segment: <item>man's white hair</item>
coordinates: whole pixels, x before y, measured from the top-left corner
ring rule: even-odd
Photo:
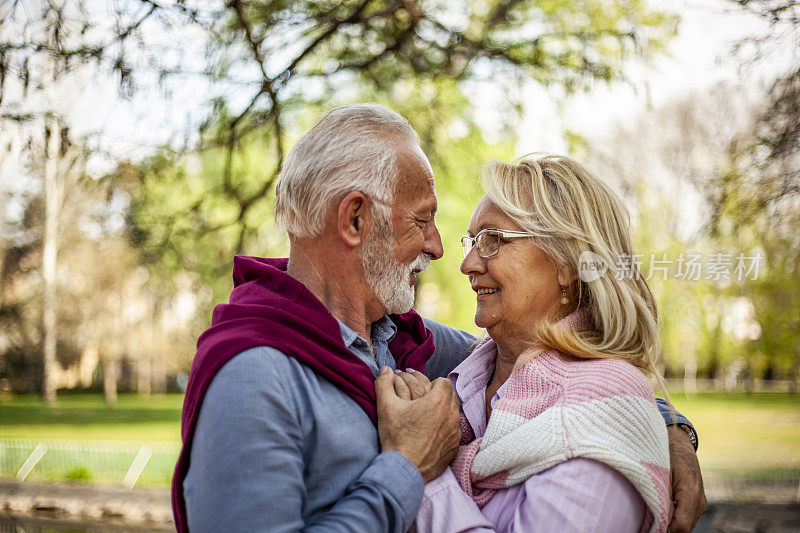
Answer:
[[[313,237],[322,234],[326,215],[333,203],[351,191],[360,191],[375,201],[371,213],[384,220],[390,219],[390,204],[394,197],[398,174],[396,159],[396,144],[398,140],[407,139],[419,143],[419,137],[406,119],[396,112],[377,104],[368,103],[342,106],[325,113],[311,130],[301,137],[290,152],[284,164],[277,184],[275,216],[278,223],[293,237]]]

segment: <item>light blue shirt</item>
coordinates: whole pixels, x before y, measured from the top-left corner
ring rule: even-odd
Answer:
[[[272,348],[258,347],[244,351],[226,364],[213,379],[204,399],[196,427],[184,489],[190,531],[313,531],[406,532],[410,526],[422,500],[423,478],[410,461],[396,451],[381,452],[376,427],[362,409],[342,391],[294,359]],[[366,341],[340,322],[343,340],[347,348],[364,361],[377,377],[379,366],[397,367],[388,347],[397,329],[386,316],[372,325],[371,338],[375,353],[374,358]],[[436,349],[426,372],[432,377],[445,375],[469,354],[474,338],[468,334],[433,322],[425,321],[435,335]]]

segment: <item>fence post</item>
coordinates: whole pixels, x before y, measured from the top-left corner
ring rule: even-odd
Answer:
[[[138,479],[143,471],[152,454],[152,452],[146,444],[141,447],[124,478],[123,483],[125,486],[132,489]]]
[[[43,443],[40,442],[23,464],[19,470],[16,477],[20,481],[24,481],[46,452],[46,448]]]
[[[798,481],[798,485],[797,492],[795,500],[796,503],[800,503],[800,478]]]

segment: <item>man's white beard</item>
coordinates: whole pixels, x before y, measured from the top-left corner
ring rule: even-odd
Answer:
[[[388,237],[384,232],[379,230],[373,233],[372,237],[365,241],[360,254],[365,274],[365,280],[386,309],[386,314],[401,314],[410,310],[414,304],[415,288],[410,282],[410,277],[413,270],[425,271],[430,263],[430,258],[422,252],[411,264],[402,264],[394,259],[394,253],[391,230]]]

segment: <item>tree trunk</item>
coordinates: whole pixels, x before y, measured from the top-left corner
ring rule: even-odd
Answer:
[[[721,339],[722,338],[721,317],[718,317],[717,324],[714,330],[710,348],[709,358],[710,357],[712,372],[717,368],[718,377],[711,375],[714,379],[715,389],[719,391],[720,390],[727,389],[727,385],[726,381],[723,377],[724,371],[721,364],[719,355]]]
[[[99,342],[95,336],[92,335],[81,355],[79,366],[80,366],[80,382],[82,388],[87,389],[91,387],[93,383],[93,378],[95,370],[99,362]]]
[[[696,378],[697,370],[697,361],[695,351],[695,346],[693,340],[693,335],[685,329],[683,322],[681,325],[681,335],[682,339],[680,343],[684,368],[683,386],[685,394],[689,395],[696,394],[697,390]]]
[[[151,392],[152,358],[152,354],[142,354],[137,362],[137,391],[140,395],[149,396]]]
[[[119,370],[119,361],[108,359],[104,359],[103,364],[103,385],[105,402],[110,407],[115,407],[117,403],[117,385]]]
[[[2,237],[3,228],[2,225],[2,221],[0,221],[0,309],[4,308],[5,302],[5,284],[3,274],[4,270],[5,254],[5,250],[4,241]],[[4,191],[0,190],[0,195],[2,195]]]
[[[690,395],[697,393],[697,384],[696,380],[697,368],[697,364],[696,357],[693,350],[689,349],[687,354],[684,355],[684,378],[683,382],[685,394]]]
[[[152,380],[153,386],[152,388],[154,393],[161,394],[166,393],[167,389],[167,381],[166,366],[161,359],[163,357],[160,353],[152,365]]]
[[[736,358],[729,363],[726,373],[726,377],[725,388],[726,392],[736,392],[738,385],[740,372],[744,369],[746,364],[743,358]]]
[[[45,223],[43,239],[42,275],[43,283],[43,320],[44,336],[43,343],[43,378],[42,393],[46,405],[51,406],[56,403],[56,358],[57,324],[56,302],[57,294],[56,280],[57,266],[58,212],[58,161],[60,146],[60,131],[55,120],[49,120],[46,130],[45,193]]]
[[[797,340],[793,352],[793,358],[791,368],[790,382],[789,386],[790,390],[790,393],[794,395],[798,393],[798,375],[800,372],[800,340]]]
[[[753,362],[749,360],[745,363],[744,369],[746,374],[745,377],[745,392],[748,394],[752,394],[755,390],[755,380],[756,376]]]

